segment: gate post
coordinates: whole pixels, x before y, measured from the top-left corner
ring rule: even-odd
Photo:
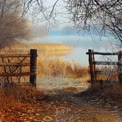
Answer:
[[[89,63],[90,69],[91,83],[92,85],[95,84],[96,81],[95,70],[94,58],[94,54],[93,50],[89,49],[88,51],[89,57]]]
[[[119,84],[122,85],[122,51],[119,51],[118,56],[118,76]]]
[[[37,49],[30,49],[30,56],[31,54],[30,61],[30,82],[32,85],[33,86],[37,87],[36,86],[36,82],[37,68]]]

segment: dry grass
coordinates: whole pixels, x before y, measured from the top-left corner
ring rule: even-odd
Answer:
[[[18,102],[30,102],[30,103],[34,101],[35,100],[40,99],[40,100],[44,98],[44,94],[43,91],[40,91],[36,90],[36,88],[30,86],[22,87],[15,84],[11,84],[7,87],[1,88],[0,91],[0,97],[1,95],[0,99],[1,103],[0,105],[3,106],[5,105],[3,104],[13,104],[14,106],[13,101],[17,103]]]
[[[115,85],[111,87],[103,87],[103,90],[105,94],[113,94],[117,95],[117,94],[122,96],[122,86],[118,85]]]
[[[12,48],[12,50],[15,49],[20,48],[20,50],[28,50],[31,48],[36,48],[39,50],[38,55],[37,69],[38,75],[37,77],[40,78],[47,75],[50,76],[56,77],[60,76],[63,78],[67,77],[76,79],[78,78],[82,78],[89,79],[88,70],[88,68],[87,67],[83,67],[78,64],[74,63],[69,63],[71,62],[60,60],[62,59],[53,58],[54,55],[64,55],[70,53],[65,50],[69,50],[71,51],[71,47],[65,46],[66,45],[56,44],[31,44],[27,45],[21,44],[16,44],[15,47],[17,48]],[[10,112],[14,111],[17,112],[18,110],[21,111],[21,106],[28,104],[31,106],[37,101],[42,99],[45,98],[43,91],[37,91],[35,88],[31,87],[21,87],[15,84],[13,84],[8,87],[0,88],[0,104],[1,110],[5,115],[6,111],[9,113],[9,108],[15,108],[15,110],[11,110]],[[103,122],[107,122],[109,121],[114,122],[115,119],[110,115],[108,114],[101,114],[103,115],[97,114],[93,115],[92,110],[91,113],[85,115],[87,116],[84,116],[83,114],[83,121],[86,122],[99,122],[99,121]],[[89,89],[90,92],[95,91],[95,93],[101,92],[101,94],[104,90],[104,94],[107,96],[109,96],[111,94],[122,94],[122,89],[120,86],[112,87],[112,88],[97,86],[97,85]],[[72,92],[79,91],[74,87],[69,87],[71,88],[64,89],[64,91],[68,92]],[[41,108],[45,103],[45,107],[44,109],[48,108],[47,105],[47,103],[43,101],[44,103],[37,107]],[[102,76],[102,74],[99,78],[103,78],[106,76]],[[85,85],[86,81],[87,80],[84,80],[82,83],[84,82]],[[29,69],[27,68],[23,69],[25,70],[25,71]],[[55,105],[58,104],[57,102],[54,106],[59,107]],[[40,113],[44,113],[42,111],[42,109]],[[89,109],[84,111],[88,111],[89,113]],[[62,52],[61,50],[64,50],[62,54]],[[55,100],[55,101],[60,102],[60,101]],[[62,102],[60,105],[63,104]]]
[[[69,63],[67,60],[67,62],[60,59],[50,58],[49,55],[45,55],[45,57],[43,53],[43,55],[39,55],[38,62],[37,61],[38,65],[37,69],[38,73],[38,78],[40,78],[47,75],[52,76],[58,77],[59,76],[66,77],[75,78],[88,77],[88,70],[86,67],[82,67],[78,64],[74,63]],[[17,85],[11,85],[13,86],[6,87],[2,89],[0,89],[0,106],[2,109],[3,110],[4,108],[4,111],[8,109],[8,108],[12,106],[16,106],[18,110],[19,105],[20,106],[24,103],[32,103],[37,100],[41,100],[45,97],[43,92],[42,91],[38,91],[34,88],[30,87],[21,87]],[[122,93],[122,91],[120,87],[116,87],[112,89],[114,90],[104,88],[104,91],[106,95],[112,91],[113,92],[118,94]],[[95,119],[94,120],[98,121],[102,121],[106,122],[112,118],[108,116],[103,116],[97,115]],[[100,91],[101,87],[102,86],[93,86],[95,87],[91,89],[98,89],[96,90],[97,93],[97,90]],[[77,90],[73,87],[72,86],[71,88],[66,90],[70,91],[75,91]],[[89,121],[92,121],[93,119],[92,115],[90,112],[89,119],[90,117]],[[87,117],[88,117],[87,115],[84,119],[84,122],[87,122]],[[108,119],[109,117],[110,119]]]
[[[88,89],[89,93],[92,92],[98,94],[96,93],[100,94],[98,93],[104,94],[104,96],[106,96],[111,95],[109,96],[114,95],[118,95],[122,96],[122,86],[118,84],[119,85],[103,85],[99,84],[95,84],[93,85]]]
[[[11,47],[8,50],[8,48],[0,52],[2,53],[6,53],[11,52],[16,53],[28,53],[30,52],[25,52],[28,50],[32,48],[33,48],[37,49],[38,57],[37,67],[38,77],[39,78],[46,75],[53,76],[60,76],[65,77],[78,78],[82,77],[88,74],[88,71],[86,67],[82,67],[78,64],[71,62],[71,63],[68,61],[64,61],[54,56],[58,56],[65,55],[72,51],[72,48],[69,46],[63,44],[59,44],[43,43],[23,43],[15,42],[15,44]],[[17,59],[12,60],[11,58],[7,59],[4,59],[4,62],[14,62],[14,61],[18,62],[20,59],[19,60]],[[28,71],[29,71],[29,68],[25,68],[21,70]],[[3,61],[1,58],[0,62]],[[8,69],[9,71],[12,67],[9,69]],[[19,51],[20,49],[20,52]]]
[[[107,67],[106,65],[105,67],[97,68],[95,69],[98,70],[103,71],[104,74],[98,74],[97,76],[97,80],[104,80],[113,81],[117,81],[118,80],[118,76],[117,71],[118,73],[118,68],[119,67],[115,66],[111,68],[110,66]],[[107,73],[105,74],[106,71],[110,71],[113,73]]]
[[[11,50],[15,51],[16,50],[21,50],[21,52],[23,51],[27,51],[27,50],[29,51],[31,49],[37,49],[38,53],[38,56],[42,55],[46,56],[45,55],[49,57],[49,56],[53,57],[51,56],[63,56],[68,54],[72,52],[73,50],[73,48],[69,46],[64,44],[52,43],[24,43],[16,42],[10,47],[9,48],[9,49],[7,48],[6,50]]]
[[[69,121],[71,121],[71,118],[73,122],[76,121],[76,122],[80,121],[89,122],[111,122],[115,122],[115,118],[110,114],[106,112],[107,113],[100,111],[96,111],[94,107],[84,107],[86,106],[76,108],[75,104],[70,102],[69,106],[68,106],[68,102],[61,98],[60,99],[55,96],[54,98],[56,99],[51,98],[49,98],[53,100],[49,101],[51,100],[44,102],[46,101],[33,102],[37,99],[35,98],[37,96],[38,99],[44,97],[43,94],[43,92],[39,92],[32,88],[31,87],[27,88],[21,88],[18,86],[11,86],[8,88],[4,89],[0,89],[0,105],[1,109],[0,114],[1,119],[3,116],[3,121],[6,122],[18,122],[25,121],[25,119],[26,117],[26,120],[30,121],[29,119],[35,117],[35,118],[37,117],[38,118],[39,116],[36,116],[37,112],[38,109],[39,111],[40,118],[39,120],[41,121],[48,116],[49,117],[52,119],[52,117],[54,118],[52,122],[57,119],[53,117],[55,117],[53,114],[55,114],[56,108],[58,109],[59,107],[59,110],[62,105],[64,107],[61,107],[65,110],[67,107],[70,107],[70,104],[72,104],[71,112],[64,113],[63,114],[61,110],[61,114],[55,116],[57,117],[59,118],[58,121],[61,121],[68,120],[68,116],[69,117]],[[45,113],[46,111],[46,115],[45,117]],[[36,119],[32,120],[32,121],[36,121],[34,120]],[[57,116],[62,116],[60,117]],[[40,98],[39,96],[40,94]],[[56,104],[55,102],[56,100]],[[74,116],[74,112],[75,114]],[[76,114],[78,114],[77,116]],[[71,116],[72,114],[72,118]],[[28,113],[29,112],[31,113]]]
[[[74,63],[71,63],[67,61],[64,61],[60,59],[57,59],[53,58],[55,59],[40,58],[38,61],[38,77],[41,77],[46,75],[53,76],[59,76],[73,78],[79,78],[84,77],[88,75],[88,71],[87,67],[83,67],[78,64]]]
[[[0,122],[20,122],[19,120],[21,117],[18,118],[17,115],[17,113],[21,113],[23,109],[27,111],[28,106],[29,106],[33,105],[36,101],[40,101],[44,99],[45,97],[44,93],[42,92],[44,91],[39,91],[34,88],[30,86],[31,87],[21,87],[17,85],[13,84],[8,87],[0,88],[0,109],[1,107],[0,112]],[[24,121],[24,120],[25,119],[21,120]]]

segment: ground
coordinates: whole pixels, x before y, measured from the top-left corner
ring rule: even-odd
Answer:
[[[80,84],[83,79],[79,79],[69,80],[64,78],[65,82],[59,80],[61,80],[60,78],[53,78],[49,77],[47,78],[38,79],[43,81],[40,82],[41,87],[37,87],[38,90],[42,88],[43,85],[43,90],[45,90],[44,97],[35,97],[30,100],[28,96],[26,100],[26,101],[19,102],[19,101],[15,104],[7,104],[10,102],[6,102],[6,107],[2,108],[1,106],[0,114],[0,118],[1,122],[122,122],[121,114],[122,112],[122,108],[121,101],[122,103],[122,98],[119,94],[118,96],[114,95],[112,97],[112,94],[107,96],[99,90],[100,92],[93,90],[87,90],[86,86],[84,85],[84,89],[83,87],[73,87],[78,85],[78,82]],[[56,89],[51,89],[51,87],[54,88],[54,86],[57,86]],[[57,83],[57,79],[61,82],[59,83],[58,81]],[[57,89],[58,87],[59,86],[60,89]],[[81,84],[81,86],[83,86],[83,84]],[[66,89],[66,85],[68,86]],[[71,81],[70,83],[68,82]]]
[[[115,117],[114,117],[108,112],[94,106],[86,103],[85,101],[78,97],[74,96],[71,94],[62,94],[58,95],[51,95],[46,97],[45,100],[38,101],[28,104],[24,104],[18,107],[11,106],[10,108],[5,110],[7,111],[2,110],[3,115],[3,120],[6,122],[46,122],[100,122],[98,121],[105,122],[115,122]]]

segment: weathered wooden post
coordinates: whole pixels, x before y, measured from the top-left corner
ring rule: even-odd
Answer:
[[[95,70],[94,57],[94,55],[93,50],[89,49],[88,51],[89,57],[89,65],[90,69],[91,83],[92,85],[95,84],[96,81]]]
[[[36,88],[36,82],[37,68],[37,49],[30,49],[30,56],[31,54],[30,61],[30,81],[33,87],[34,85]]]
[[[118,76],[119,84],[122,85],[122,51],[119,51],[118,56]]]

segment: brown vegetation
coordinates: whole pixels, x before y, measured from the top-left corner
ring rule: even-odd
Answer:
[[[73,63],[73,64],[67,61],[64,61],[60,59],[51,59],[45,60],[47,59],[43,60],[45,59],[40,59],[38,62],[38,67],[39,65],[38,72],[38,76],[40,76],[38,77],[47,75],[52,76],[56,76],[54,77],[59,76],[73,78],[79,78],[84,77],[88,75],[88,69],[85,67],[80,66],[79,64]]]
[[[64,44],[52,43],[39,43],[29,42],[31,43],[23,42],[24,43],[19,42],[15,42],[11,47],[8,47],[10,48],[5,50],[15,50],[13,51],[17,50],[26,51],[32,49],[37,49],[38,51],[38,58],[42,58],[44,55],[44,59],[47,55],[48,59],[49,57],[58,56],[63,56],[71,53],[73,49],[73,48],[69,46]]]
[[[44,95],[43,91],[38,91],[34,88],[30,86],[31,87],[21,87],[15,84],[10,84],[8,87],[0,88],[0,109],[1,107],[0,114],[0,121],[5,122],[9,122],[11,121],[16,122],[20,122],[19,119],[21,118],[16,118],[16,114],[14,112],[16,111],[17,114],[18,109],[21,113],[22,109],[25,109],[26,111],[26,107],[29,106],[35,102],[39,100],[40,100],[44,99],[45,95]]]
[[[9,0],[5,1],[5,0],[0,2],[0,29],[1,27],[0,34],[0,48],[4,48],[4,47],[12,45],[16,40],[20,40],[20,41],[24,39],[28,39],[30,36],[30,29],[28,23],[26,19],[20,17],[21,5],[20,0],[15,0],[7,1]]]
[[[115,66],[111,68],[110,66],[104,66],[100,68],[96,68],[96,70],[104,72],[101,74],[97,74],[97,75],[96,79],[99,80],[113,81],[118,81],[118,68],[119,67]],[[109,73],[104,73],[107,71]],[[110,70],[110,74],[109,72]]]
[[[81,115],[81,119],[85,122],[89,121],[94,122],[94,121],[98,122],[100,121],[105,122],[109,121],[114,122],[115,119],[109,114],[104,115],[92,114],[92,111],[94,111],[94,108],[89,108],[82,106],[79,107],[74,101],[70,101],[65,94],[58,98],[56,96],[52,97],[51,96],[49,100],[44,94],[43,91],[38,91],[34,88],[30,87],[21,87],[15,84],[12,84],[8,87],[0,88],[0,105],[1,109],[0,116],[4,118],[6,122],[13,121],[19,122],[27,120],[35,120],[32,118],[37,117],[41,117],[40,120],[45,120],[46,116],[48,119],[51,118],[52,122],[56,119],[54,113],[52,116],[52,112],[56,113],[55,112],[57,108],[63,107],[66,108],[70,106],[72,110],[73,111],[79,111],[82,116]],[[38,78],[40,78],[47,75],[50,76],[56,77],[61,76],[63,79],[64,77],[75,78],[88,77],[88,69],[85,67],[80,66],[80,65],[75,63],[71,63],[67,61],[64,61],[60,59],[53,58],[48,56],[48,59],[47,57],[43,55],[39,55],[38,60],[38,65],[37,69],[38,73]],[[114,93],[113,97],[117,95],[115,94],[122,94],[121,89],[122,88],[118,86],[109,88],[100,86],[95,86],[93,87],[87,91],[85,91],[89,94],[85,94],[85,98],[91,95],[101,96],[102,93],[103,95],[108,97],[109,96]],[[63,90],[70,92],[78,91],[73,87],[69,88]],[[42,114],[37,116],[38,112]],[[47,117],[47,113],[49,113],[49,116]],[[77,122],[76,118],[72,121],[76,120]],[[84,112],[85,110],[85,114],[84,116]],[[120,96],[118,99],[119,100]],[[88,111],[90,110],[91,112]]]
[[[1,89],[0,90],[0,105],[1,109],[0,114],[0,118],[2,122],[10,122],[10,121],[14,122],[31,121],[36,121],[34,122],[41,121],[48,121],[53,122],[56,120],[60,121],[64,120],[71,121],[71,120],[74,122],[74,121],[79,122],[77,121],[92,122],[100,122],[98,121],[105,122],[109,122],[107,121],[113,122],[116,120],[115,119],[110,113],[102,111],[98,111],[95,107],[89,107],[82,105],[84,104],[81,98],[79,102],[77,99],[77,103],[73,102],[75,100],[76,102],[75,98],[71,97],[71,98],[65,94],[60,96],[49,96],[46,98],[43,93],[43,92],[36,91],[36,89],[34,88],[29,87],[29,88],[24,87],[22,88],[18,86],[14,85],[7,88]]]
[[[37,68],[37,72],[38,76],[36,77],[40,78],[47,75],[50,76],[58,76],[74,78],[80,78],[86,75],[88,75],[88,71],[86,67],[83,67],[78,64],[60,59],[55,57],[55,56],[64,55],[69,52],[70,49],[71,51],[71,47],[67,46],[68,45],[59,44],[55,44],[37,43],[23,43],[15,42],[13,46],[10,46],[10,48],[7,48],[2,51],[1,50],[1,54],[12,53],[29,53],[29,49],[34,48],[38,49],[37,50],[38,55]],[[15,59],[9,58],[5,58],[7,59],[0,59],[0,63],[1,61],[3,64],[3,60],[7,63],[16,61],[17,62],[19,63],[21,58],[13,58]],[[3,67],[7,71],[8,71],[12,69],[13,72],[14,67],[9,67],[5,66],[7,67]],[[21,69],[24,70],[22,69],[29,71],[29,67],[25,67]],[[26,62],[24,61],[26,64],[27,62],[29,60],[26,60]],[[2,71],[2,68],[1,69],[0,71]]]

